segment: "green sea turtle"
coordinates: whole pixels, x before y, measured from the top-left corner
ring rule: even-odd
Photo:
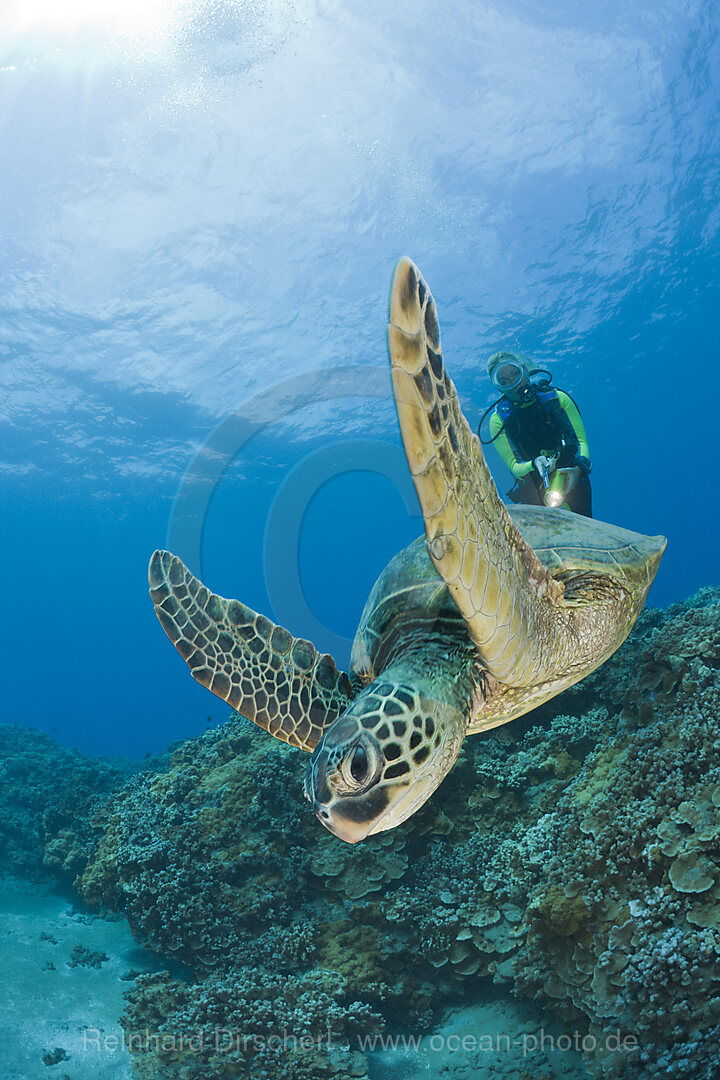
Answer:
[[[476,437],[462,414],[456,391],[444,369],[434,300],[413,262],[403,257],[396,268],[391,291],[389,341],[394,392],[406,454],[424,517],[425,533],[390,561],[369,595],[353,645],[349,676],[330,657],[239,602],[214,595],[170,552],[155,552],[150,563],[150,592],[162,626],[200,683],[276,738],[311,753],[304,790],[322,824],[350,844],[400,824],[425,802],[454,764],[464,737],[508,722],[569,687],[604,662],[623,641],[640,612],[667,541],[662,537],[648,537],[562,510],[532,506],[506,507],[499,497]]]

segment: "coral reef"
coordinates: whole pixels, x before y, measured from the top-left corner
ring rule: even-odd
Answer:
[[[322,1080],[327,1077],[367,1076],[363,1054],[348,1048],[353,1036],[371,1034],[382,1026],[382,1017],[362,1001],[344,1001],[346,985],[338,974],[320,970],[298,975],[283,975],[247,966],[224,973],[211,975],[199,984],[189,984],[164,974],[141,976],[123,1020],[131,1047],[143,1047],[136,1069],[140,1077],[155,1080],[159,1066],[166,1075],[180,1078],[202,1076],[216,1080],[249,1075],[260,1080]],[[147,1038],[148,1026],[154,1035]]]
[[[27,876],[47,872],[59,875],[70,881],[80,872],[95,844],[90,820],[95,810],[124,779],[122,772],[100,761],[88,758],[76,751],[62,749],[45,733],[13,724],[1,724],[0,730],[0,858],[5,871],[21,872]]]
[[[179,748],[169,759],[167,771],[135,777],[93,820],[106,830],[93,858],[77,881],[86,902],[125,912],[136,938],[161,955],[184,963],[194,976],[187,984],[150,976],[134,991],[125,1022],[130,1033],[157,1025],[158,1032],[203,1032],[202,1076],[220,1076],[253,1060],[253,1075],[295,1078],[347,1075],[353,1057],[346,1047],[354,1035],[380,1030],[388,1016],[407,1015],[411,1022],[427,1022],[432,987],[422,986],[410,970],[395,978],[387,962],[398,946],[379,913],[377,896],[407,871],[406,839],[392,832],[354,850],[319,831],[299,797],[304,761],[297,753],[258,735],[247,722],[236,718],[221,728]],[[162,1063],[167,1076],[183,1076],[184,1056],[141,1049],[142,1069],[154,1076]],[[288,1035],[314,1039],[314,1054],[292,1053],[281,1068],[271,1040]],[[256,1043],[211,1053],[217,1024],[241,1037],[252,1033]],[[362,1056],[357,1054],[352,1075],[365,1076]]]
[[[28,815],[20,849],[35,836],[47,866],[58,851],[57,865],[76,868],[76,885],[87,904],[126,914],[136,938],[164,958],[169,970],[137,980],[123,1019],[140,1076],[183,1080],[248,1075],[289,1080],[367,1075],[357,1037],[376,1032],[428,1029],[448,1001],[495,988],[545,1007],[583,1036],[588,1068],[598,1080],[649,1080],[660,1075],[709,1080],[717,1075],[720,1031],[720,591],[707,589],[683,605],[644,613],[627,643],[611,660],[576,687],[517,722],[466,742],[449,782],[406,825],[351,848],[321,829],[300,796],[305,757],[269,739],[238,718],[179,747],[154,769],[135,776],[109,798],[87,793],[71,819],[64,808],[42,824]]]
[[[622,708],[611,716],[607,731],[552,810],[524,831],[515,853],[510,880],[526,895],[524,947],[495,976],[511,983],[515,991],[539,998],[551,997],[568,1015],[586,1018],[594,1038],[613,1028],[632,1033],[639,1047],[636,1054],[605,1053],[590,1061],[595,1075],[605,1077],[716,1076],[720,1012],[720,908],[717,897],[720,874],[720,593],[704,589],[695,602],[669,609],[661,620],[652,612],[622,655],[591,678],[611,689],[613,669],[633,660],[623,679]]]

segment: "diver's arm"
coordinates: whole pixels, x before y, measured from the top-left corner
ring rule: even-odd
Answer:
[[[491,437],[502,459],[517,480],[529,474],[533,469],[533,461],[518,461],[506,435],[502,430],[503,422],[495,410],[490,416],[489,425]]]
[[[565,414],[569,422],[575,436],[578,442],[578,449],[577,453],[578,457],[583,457],[590,461],[590,453],[585,428],[578,409],[573,400],[564,391],[557,389],[557,396],[560,407]]]

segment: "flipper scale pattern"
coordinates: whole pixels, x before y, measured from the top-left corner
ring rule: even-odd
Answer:
[[[575,648],[572,614],[562,606],[563,586],[552,577],[514,525],[497,492],[477,439],[464,417],[454,385],[444,369],[435,303],[415,264],[405,257],[398,265],[392,287],[390,322],[388,332],[394,390],[405,450],[424,517],[430,557],[446,583],[490,674],[511,686],[532,686],[546,678]]]
[[[354,696],[347,674],[337,668],[331,655],[319,653],[310,642],[296,637],[237,600],[227,600],[209,591],[177,557],[166,551],[156,551],[151,558],[149,570],[150,592],[159,621],[196,680],[252,722],[280,740],[311,753],[326,728],[349,706]]]

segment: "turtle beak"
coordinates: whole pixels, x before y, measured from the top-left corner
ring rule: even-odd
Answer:
[[[368,837],[371,827],[366,823],[360,823],[339,819],[337,815],[331,815],[327,808],[316,802],[313,807],[318,820],[334,835],[345,842],[353,845]]]

